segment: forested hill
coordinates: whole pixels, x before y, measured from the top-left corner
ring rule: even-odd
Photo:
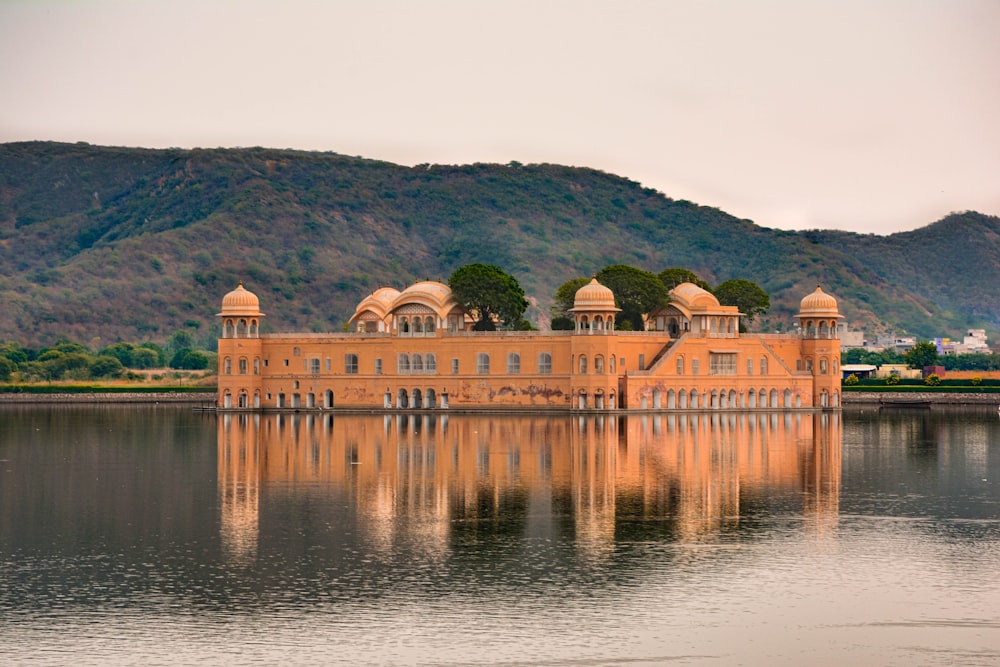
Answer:
[[[260,297],[269,330],[340,330],[361,298],[383,284],[400,287],[425,278],[445,280],[456,267],[473,262],[495,263],[516,277],[537,306],[527,317],[544,317],[556,288],[570,278],[591,275],[608,264],[627,264],[657,272],[668,267],[689,268],[714,285],[731,278],[749,278],[771,294],[772,310],[755,328],[787,327],[800,299],[819,284],[839,298],[851,325],[890,328],[923,336],[961,333],[966,326],[1000,327],[1000,296],[986,289],[1000,278],[1000,219],[972,213],[953,216],[915,232],[884,237],[827,232],[794,233],[764,228],[715,209],[668,197],[632,181],[595,170],[554,165],[489,164],[404,166],[335,154],[265,149],[155,150],[34,142],[0,144],[0,338],[37,346],[62,338],[103,345],[121,339],[162,341],[178,329],[191,329],[206,342],[217,335],[213,324],[222,296],[241,280]]]

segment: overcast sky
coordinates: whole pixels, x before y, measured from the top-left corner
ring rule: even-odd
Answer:
[[[149,147],[261,146],[331,151],[400,163],[545,162],[591,167],[633,179],[673,197],[716,207],[764,226],[790,229],[833,228],[882,233],[919,228],[957,210],[1000,214],[1000,0],[598,0],[357,0],[177,0],[58,2],[0,0],[0,142],[38,139]]]

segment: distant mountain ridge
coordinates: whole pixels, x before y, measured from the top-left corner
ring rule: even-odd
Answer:
[[[961,335],[966,327],[1000,329],[1000,297],[992,288],[1000,275],[1000,218],[971,212],[955,214],[919,230],[884,237],[831,231],[792,232],[768,229],[713,208],[670,198],[627,179],[591,169],[546,164],[400,165],[329,153],[268,149],[138,149],[44,142],[0,143],[0,338],[38,346],[62,338],[103,345],[119,340],[164,340],[177,329],[193,330],[206,342],[217,336],[213,319],[222,296],[241,280],[260,297],[269,330],[338,330],[361,298],[381,285],[403,286],[425,278],[445,280],[456,267],[472,262],[496,263],[517,278],[538,308],[527,316],[543,321],[555,289],[569,278],[591,275],[608,264],[623,263],[657,272],[668,267],[686,267],[714,285],[734,277],[754,280],[771,294],[772,310],[754,329],[787,328],[801,298],[819,284],[837,297],[852,326],[910,332],[918,336]]]

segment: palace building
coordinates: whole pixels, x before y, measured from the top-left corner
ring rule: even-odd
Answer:
[[[689,282],[671,289],[669,304],[646,315],[646,331],[615,331],[617,309],[612,291],[594,280],[577,291],[572,312],[576,325],[573,331],[472,331],[473,320],[445,284],[425,280],[402,290],[382,288],[360,301],[345,333],[259,333],[262,314],[258,297],[241,285],[224,296],[220,314],[218,407],[225,410],[536,410],[579,411],[772,410],[838,408],[840,404],[840,343],[836,335],[840,316],[836,299],[818,289],[801,300],[796,334],[740,334],[738,308],[721,305],[711,293]]]

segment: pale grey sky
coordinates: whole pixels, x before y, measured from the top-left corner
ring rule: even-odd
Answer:
[[[1000,0],[316,0],[0,1],[0,142],[38,139],[149,147],[261,146],[331,151],[400,163],[545,162],[591,167],[624,176],[676,198],[713,206],[770,228],[833,228],[882,233],[922,227],[955,210],[1000,214]]]

